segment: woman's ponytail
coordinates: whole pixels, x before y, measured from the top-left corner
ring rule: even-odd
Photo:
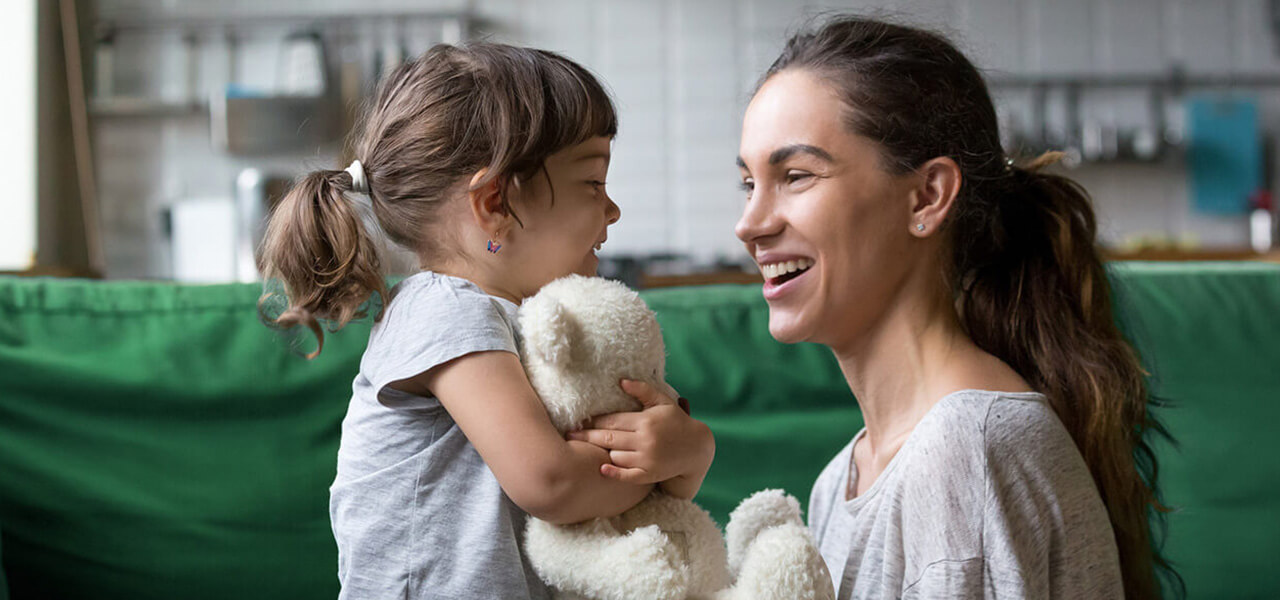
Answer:
[[[1060,158],[1060,153],[1047,153],[1024,167],[1010,165],[1005,176],[985,182],[953,224],[966,238],[955,242],[953,280],[957,286],[961,319],[976,344],[1006,362],[1046,396],[1082,454],[1108,510],[1124,571],[1127,598],[1153,598],[1161,596],[1155,569],[1172,573],[1164,559],[1153,549],[1151,517],[1159,521],[1167,510],[1156,496],[1156,465],[1147,432],[1161,434],[1165,431],[1148,411],[1148,391],[1139,358],[1115,325],[1108,276],[1096,243],[1096,218],[1086,191],[1069,178],[1040,171]]]
[[[367,231],[358,208],[345,194],[352,189],[352,176],[344,170],[325,170],[310,173],[297,182],[273,210],[267,226],[259,262],[260,271],[269,284],[275,280],[283,285],[287,306],[276,315],[267,314],[277,292],[266,292],[259,301],[259,311],[264,321],[281,328],[304,325],[316,334],[318,346],[306,356],[313,359],[323,349],[324,331],[320,324],[321,318],[331,323],[331,330],[337,330],[353,319],[365,316],[371,293],[377,293],[379,299],[385,300],[387,293],[381,269],[378,244]]]

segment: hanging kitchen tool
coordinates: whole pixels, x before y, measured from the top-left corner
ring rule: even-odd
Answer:
[[[212,134],[215,145],[233,154],[251,155],[275,152],[304,150],[339,139],[342,135],[340,107],[335,86],[331,84],[330,66],[323,37],[315,30],[290,34],[281,48],[278,88],[270,90],[257,90],[231,84],[210,102]]]

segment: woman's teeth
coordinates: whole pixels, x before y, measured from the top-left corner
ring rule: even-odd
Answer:
[[[760,266],[763,277],[767,280],[782,276],[788,274],[805,270],[814,265],[815,261],[807,258],[763,265]]]

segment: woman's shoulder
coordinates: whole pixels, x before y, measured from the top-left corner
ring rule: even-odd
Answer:
[[[969,440],[957,454],[964,454],[971,463],[979,463],[987,495],[1019,488],[1024,496],[1049,498],[1074,495],[1073,489],[1093,490],[1092,480],[1084,460],[1073,440],[1044,395],[1036,393],[1017,393],[978,391],[965,391],[950,396],[944,411],[949,413],[949,423],[936,425],[951,431],[953,444],[957,436]],[[964,435],[954,434],[959,428],[968,432]]]
[[[980,443],[985,447],[1012,442],[1026,443],[1034,440],[1023,437],[1048,429],[1061,429],[1061,424],[1044,395],[1037,392],[1012,392],[981,390],[962,390],[946,395],[929,415],[935,418],[923,420],[921,425],[951,433]]]
[[[1015,393],[1005,392],[972,391],[960,394],[980,412],[983,449],[988,456],[1005,456],[1014,454],[1028,461],[1036,461],[1059,455],[1068,450],[1078,454],[1068,432],[1044,395],[1036,392]]]
[[[962,472],[985,480],[985,472],[992,467],[991,458],[1011,453],[1035,454],[1045,449],[1045,443],[1048,439],[1071,441],[1042,394],[1031,392],[1010,392],[979,390],[961,390],[943,397],[918,425],[912,436],[912,452],[916,460],[911,461],[917,470],[926,469],[949,473]]]

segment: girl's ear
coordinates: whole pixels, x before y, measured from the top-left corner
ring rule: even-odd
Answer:
[[[921,178],[912,190],[911,197],[910,232],[919,237],[928,237],[941,228],[954,204],[962,185],[962,175],[959,165],[950,157],[938,157],[924,163],[917,172]]]
[[[502,177],[495,177],[477,187],[486,177],[489,169],[481,169],[470,179],[467,196],[469,208],[475,222],[488,236],[496,240],[501,238],[509,227],[512,220],[512,214],[502,192],[505,184]]]

